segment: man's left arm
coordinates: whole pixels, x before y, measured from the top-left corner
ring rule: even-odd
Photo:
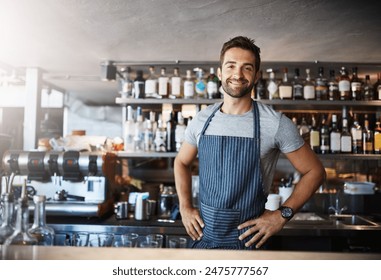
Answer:
[[[316,155],[306,143],[302,147],[295,151],[285,154],[291,163],[302,176],[300,180],[295,187],[293,192],[289,198],[285,201],[283,205],[292,208],[296,212],[310,199],[325,179],[325,171],[322,164]],[[255,234],[247,243],[246,246],[249,246],[255,243],[257,248],[261,247],[270,237],[281,230],[288,220],[282,217],[279,210],[272,211],[266,210],[259,218],[247,221],[239,226],[238,229],[250,227],[247,231],[240,236],[239,239],[243,239],[250,235]]]

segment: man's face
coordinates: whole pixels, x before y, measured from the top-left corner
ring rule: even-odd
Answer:
[[[247,50],[239,48],[232,48],[225,52],[220,78],[224,91],[230,96],[235,98],[239,98],[251,93],[251,91],[257,79],[256,71],[255,66],[255,58],[253,53]]]

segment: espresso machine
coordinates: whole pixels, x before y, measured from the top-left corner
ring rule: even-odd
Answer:
[[[107,182],[106,178],[103,174],[102,168],[104,163],[102,153],[70,151],[60,152],[51,151],[46,152],[38,151],[16,151],[9,150],[4,153],[2,160],[2,193],[11,191],[15,192],[25,179],[27,179],[27,191],[30,196],[36,194],[41,195],[45,195],[47,199],[46,206],[46,215],[63,216],[99,216],[99,211],[102,204],[107,198]]]

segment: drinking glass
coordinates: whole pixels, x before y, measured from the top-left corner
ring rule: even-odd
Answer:
[[[125,240],[125,242],[130,241],[132,244],[131,248],[132,247],[136,247],[137,245],[137,243],[139,236],[137,233],[126,233],[121,236],[121,238]]]
[[[160,246],[159,247],[159,242],[155,241],[151,241],[143,240],[144,241],[140,242],[139,247],[142,248],[159,248]]]
[[[146,236],[146,241],[149,242],[155,241],[158,242],[159,247],[162,248],[163,246],[164,236],[161,234],[150,234]]]
[[[129,240],[121,235],[120,236],[119,234],[114,236],[113,247],[133,247],[133,242],[130,240]]]
[[[169,238],[168,244],[169,242],[169,248],[187,248],[187,239],[183,237],[174,237],[170,239]]]

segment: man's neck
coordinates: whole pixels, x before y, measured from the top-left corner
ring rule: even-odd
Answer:
[[[223,104],[221,108],[221,111],[226,114],[239,115],[244,114],[251,110],[252,108],[252,100],[250,95],[245,96],[241,98],[235,98],[231,97],[226,94],[224,96],[224,100]]]

